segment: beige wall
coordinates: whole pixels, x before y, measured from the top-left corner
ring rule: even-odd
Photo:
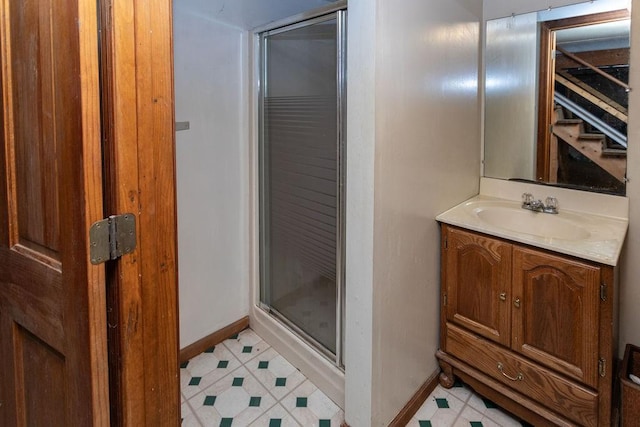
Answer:
[[[400,0],[394,2],[370,0],[350,3],[350,36],[359,38],[358,53],[349,53],[349,115],[362,96],[370,98],[365,116],[348,118],[348,149],[347,322],[346,421],[352,425],[384,426],[391,421],[423,383],[438,369],[434,354],[438,347],[439,325],[439,231],[434,216],[478,192],[480,139],[477,83],[479,31],[483,3],[479,0],[431,1]],[[368,85],[361,84],[359,71],[363,71]],[[354,340],[367,347],[354,347]],[[365,324],[372,318],[371,329]],[[353,397],[357,391],[365,396]]]
[[[350,426],[371,426],[372,399],[373,301],[373,235],[374,185],[376,98],[375,88],[376,80],[376,40],[377,9],[376,0],[351,1],[348,11],[348,37],[347,125],[346,240],[345,351],[345,417]]]
[[[627,195],[630,204],[629,217],[629,228],[625,248],[623,252],[621,264],[620,303],[620,353],[618,357],[622,357],[626,343],[640,344],[640,264],[637,260],[640,260],[640,1],[634,0],[632,9],[631,60],[630,85],[633,89],[630,94],[628,137],[629,143],[627,162],[627,176],[629,180],[627,187]]]
[[[383,54],[378,57],[376,81],[376,134],[373,291],[374,299],[373,336],[373,419],[385,425],[392,419],[421,385],[437,368],[434,353],[438,347],[439,327],[439,231],[434,216],[478,192],[480,134],[478,118],[477,74],[479,31],[482,8],[481,1],[420,1],[405,0],[396,2],[379,1],[378,48]]]

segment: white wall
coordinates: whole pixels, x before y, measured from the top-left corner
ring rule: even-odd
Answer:
[[[347,298],[346,421],[351,425],[387,426],[420,387],[438,368],[434,354],[438,347],[439,323],[439,229],[433,217],[478,192],[480,135],[477,85],[480,20],[482,16],[481,0],[431,1],[404,0],[393,2],[371,0],[351,3],[349,37],[359,52],[349,54],[349,82],[347,224]]]
[[[180,344],[182,348],[249,314],[250,278],[250,215],[249,104],[249,29],[328,4],[326,0],[175,0],[174,5],[174,63],[175,69],[176,121],[190,121],[190,129],[176,133],[176,152],[177,170]]]
[[[246,91],[246,35],[244,30],[209,18],[197,8],[197,1],[184,1],[174,2],[174,44],[175,68],[176,121],[190,121],[190,129],[176,133],[178,217],[180,344],[182,348],[247,315],[249,307],[248,246],[248,228],[247,177],[249,164],[245,161],[247,148],[244,96]]]

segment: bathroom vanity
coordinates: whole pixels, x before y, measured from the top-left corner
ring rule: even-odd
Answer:
[[[441,346],[437,354],[441,368],[440,383],[449,389],[457,376],[478,392],[534,425],[564,425],[609,426],[612,418],[613,366],[617,357],[616,264],[627,226],[625,219],[562,210],[556,215],[527,211],[518,202],[478,196],[438,216],[441,226]]]

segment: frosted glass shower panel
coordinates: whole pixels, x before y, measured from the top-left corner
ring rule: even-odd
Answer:
[[[339,185],[338,78],[337,20],[329,19],[263,35],[263,68],[261,170],[262,302],[304,336],[332,353],[336,353],[338,276],[337,272],[339,244]]]

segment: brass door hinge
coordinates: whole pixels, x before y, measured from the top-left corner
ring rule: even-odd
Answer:
[[[135,215],[128,213],[120,215],[113,215],[105,219],[95,222],[91,227],[89,231],[90,247],[90,260],[92,264],[100,264],[107,261],[114,260],[126,254],[133,252],[136,247],[136,222]]]
[[[604,358],[600,358],[598,362],[598,370],[600,377],[606,377],[606,361]]]
[[[607,285],[606,283],[602,283],[600,286],[600,297],[601,301],[606,301],[607,299]]]

